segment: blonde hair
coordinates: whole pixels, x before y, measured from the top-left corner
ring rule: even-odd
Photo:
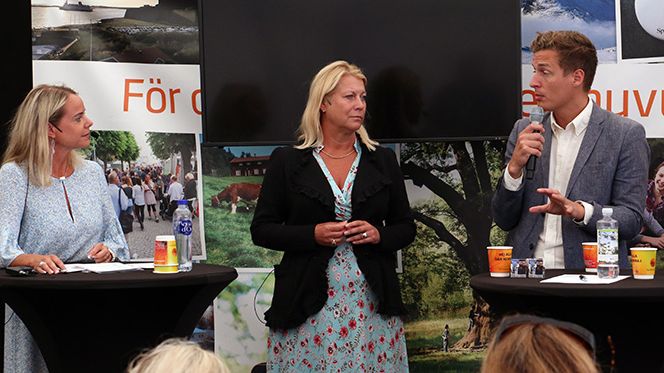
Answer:
[[[164,372],[175,373],[231,373],[226,366],[215,354],[200,347],[197,343],[176,338],[171,338],[163,342],[153,349],[145,352],[134,358],[129,364],[126,373],[160,373]]]
[[[345,75],[350,75],[362,80],[366,87],[367,79],[358,66],[349,63],[345,61],[340,60],[331,63],[324,67],[316,74],[311,83],[307,103],[302,116],[301,122],[297,131],[298,139],[301,143],[295,147],[298,149],[303,149],[320,146],[323,142],[323,136],[320,119],[321,115],[321,111],[320,107],[325,97],[336,88],[341,78]],[[362,143],[371,151],[375,150],[378,143],[370,138],[363,124],[357,131],[357,135],[359,136]]]
[[[593,357],[586,346],[578,339],[561,329],[553,325],[544,323],[525,323],[510,327],[500,338],[496,338],[490,343],[482,366],[481,373],[529,373],[548,372],[571,373],[593,373],[599,371]]]
[[[51,186],[52,158],[52,153],[49,143],[48,131],[49,123],[56,125],[64,114],[64,107],[69,97],[78,93],[66,86],[40,85],[31,90],[20,105],[10,125],[9,142],[3,158],[3,164],[13,162],[26,167],[30,183],[37,186]],[[73,168],[82,163],[82,157],[76,152],[69,153],[68,161]]]

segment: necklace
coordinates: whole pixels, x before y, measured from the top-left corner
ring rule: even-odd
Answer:
[[[331,154],[327,152],[323,149],[321,149],[321,152],[329,157],[333,159],[342,159],[347,157],[355,152],[355,149],[353,148],[352,147],[351,151],[343,155],[337,156]]]
[[[53,176],[55,178],[57,178],[63,180],[67,175],[67,169],[69,168],[69,164],[67,163],[65,166],[65,168],[63,174],[61,176],[57,176],[54,174],[50,175]]]

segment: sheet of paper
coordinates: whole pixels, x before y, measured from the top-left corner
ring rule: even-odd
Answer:
[[[152,262],[148,263],[142,262],[144,263],[126,263],[125,265],[133,268],[140,269],[154,269],[154,263]]]
[[[140,270],[143,268],[138,264],[134,264],[130,265],[122,263],[114,262],[109,263],[81,263],[65,264],[66,272],[68,273],[84,271],[85,272],[103,273],[116,272],[129,271],[136,270]],[[150,263],[144,263],[147,264],[152,264]]]
[[[631,277],[626,275],[620,276],[616,278],[612,279],[609,278],[601,279],[596,275],[589,275],[585,274],[581,275],[577,274],[564,274],[558,276],[543,280],[540,281],[540,283],[551,283],[574,284],[609,284],[617,282],[625,279]],[[579,277],[583,275],[583,278]]]
[[[79,267],[78,268],[78,264],[65,264],[65,271],[63,272],[70,273],[79,272],[83,271],[83,268]]]

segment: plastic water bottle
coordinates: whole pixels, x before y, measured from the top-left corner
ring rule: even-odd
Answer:
[[[192,267],[191,234],[193,229],[191,213],[188,207],[188,200],[178,200],[178,206],[173,215],[173,232],[175,237],[178,256],[178,268],[180,272],[186,272],[191,271]]]
[[[603,218],[597,221],[597,231],[598,253],[598,264],[597,273],[599,278],[616,278],[619,273],[619,264],[618,266],[619,256],[618,227],[618,221],[612,218],[613,208],[602,208]]]

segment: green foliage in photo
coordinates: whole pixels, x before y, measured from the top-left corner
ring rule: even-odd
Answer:
[[[263,176],[238,176],[218,177],[203,175],[203,202],[205,218],[205,234],[207,258],[207,263],[220,264],[234,267],[249,268],[269,268],[281,260],[282,253],[277,251],[267,249],[254,245],[251,238],[250,225],[253,218],[254,207],[250,205],[244,205],[242,201],[238,203],[237,214],[231,214],[229,203],[221,202],[220,207],[211,207],[211,197],[216,195],[230,184],[243,182],[261,184]]]

